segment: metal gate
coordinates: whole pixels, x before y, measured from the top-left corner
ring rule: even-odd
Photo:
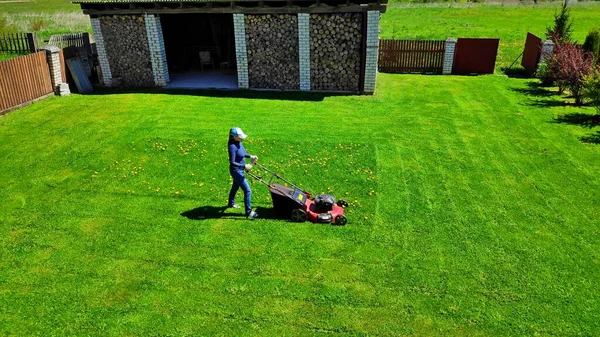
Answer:
[[[541,53],[541,49],[542,39],[531,33],[529,31],[527,35],[524,51],[521,64],[526,70],[530,74],[534,73],[537,67],[540,57]]]
[[[453,69],[452,73],[458,75],[483,74],[493,74],[494,72],[495,65],[499,42],[499,39],[495,38],[491,39],[483,38],[458,38],[456,45]]]

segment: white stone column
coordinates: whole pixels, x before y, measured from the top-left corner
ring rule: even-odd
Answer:
[[[551,41],[551,40],[547,40],[542,43],[541,47],[541,51],[539,60],[539,64],[544,62],[551,56],[555,46],[554,42]]]
[[[364,93],[373,93],[375,90],[376,81],[378,66],[379,34],[379,24],[380,12],[376,10],[374,11],[369,11],[366,13],[367,17],[367,27],[365,63],[364,88]]]
[[[103,84],[106,86],[111,86],[112,80],[112,75],[109,62],[106,51],[102,34],[101,30],[101,26],[99,18],[91,18],[91,24],[98,54],[98,58],[101,70]]]
[[[70,94],[68,84],[62,82],[62,74],[60,61],[59,48],[54,46],[47,46],[41,49],[46,51],[47,62],[49,66],[50,75],[51,83],[55,93],[61,96],[65,96]]]
[[[451,37],[446,39],[445,44],[445,48],[443,64],[443,69],[442,74],[447,75],[451,74],[452,73],[453,65],[455,50],[456,43],[457,41],[453,38]]]
[[[245,19],[244,14],[235,13],[234,15],[233,13],[234,25],[235,45],[236,53],[237,70],[238,82],[238,88],[243,89],[249,89],[248,67],[247,56],[246,42],[245,23]]]
[[[311,89],[310,70],[311,72],[310,63],[310,17],[308,13],[298,13],[298,30],[299,56],[300,86],[300,90],[305,91]]]
[[[160,17],[156,15],[144,15],[148,43],[155,86],[165,86],[170,81],[167,62],[163,36],[161,23],[160,22]]]

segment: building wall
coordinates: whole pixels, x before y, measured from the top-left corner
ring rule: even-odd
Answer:
[[[342,13],[338,14],[310,14],[310,55],[311,72],[310,77],[312,90],[340,91],[349,91],[356,92],[360,91],[360,85],[363,13]]]
[[[245,15],[245,27],[249,85],[249,88],[293,90],[300,90],[298,36],[298,18],[296,14],[282,14],[280,15]]]
[[[365,13],[299,14],[233,14],[236,44],[236,58],[238,63],[239,88],[359,92],[364,84],[364,91],[372,93],[375,87],[379,14],[378,10]],[[95,32],[101,33],[105,51],[104,63],[111,67],[102,67],[109,77],[120,78],[124,87],[147,87],[164,84],[169,81],[166,60],[159,47],[163,46],[158,29],[160,22],[158,17],[137,15],[110,15],[91,20]],[[368,35],[363,37],[363,25],[367,18]],[[240,70],[240,60],[247,60],[247,65]],[[149,50],[153,40],[157,50]],[[363,61],[367,61],[367,69],[361,69]],[[366,42],[367,51],[363,50],[363,38]],[[361,71],[365,72],[361,79]]]
[[[143,16],[139,15],[100,16],[100,24],[111,73],[113,78],[121,78],[121,82],[124,87],[149,87],[155,85],[145,23]]]

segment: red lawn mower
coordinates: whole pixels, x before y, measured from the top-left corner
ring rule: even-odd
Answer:
[[[321,194],[311,198],[313,194],[300,188],[271,170],[257,163],[252,164],[272,174],[268,181],[257,175],[249,171],[246,172],[253,178],[269,187],[275,212],[280,216],[287,218],[294,222],[301,222],[310,221],[316,223],[330,223],[333,225],[343,226],[347,224],[347,219],[344,214],[345,209],[349,204],[344,200],[336,201],[333,196],[326,194]],[[281,180],[291,186],[273,183],[274,178]]]

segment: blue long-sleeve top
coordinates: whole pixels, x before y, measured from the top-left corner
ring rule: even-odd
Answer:
[[[228,149],[230,168],[241,169],[245,169],[245,158],[250,158],[251,155],[247,153],[242,143],[243,142],[238,142],[231,139],[228,143]]]

